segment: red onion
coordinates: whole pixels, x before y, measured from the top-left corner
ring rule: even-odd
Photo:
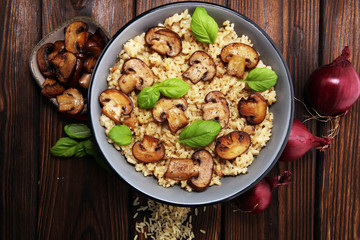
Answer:
[[[305,89],[308,100],[314,110],[322,116],[335,116],[345,114],[352,105],[356,102],[360,95],[360,78],[349,60],[350,51],[347,45],[343,50],[341,55],[335,59],[332,63],[320,67],[311,74],[306,84]]]
[[[324,150],[330,147],[332,138],[330,137],[321,138],[313,135],[309,131],[303,123],[297,119],[294,119],[289,138],[285,148],[279,160],[282,161],[292,161],[296,160],[304,155],[308,151],[312,148],[316,147]]]
[[[262,212],[267,208],[270,203],[271,199],[271,193],[273,189],[283,185],[288,185],[291,181],[290,177],[292,173],[288,171],[284,171],[283,175],[279,176],[273,178],[267,177],[263,179],[253,187],[249,190],[240,196],[234,199],[232,202],[238,210],[244,211],[250,213],[258,213]]]

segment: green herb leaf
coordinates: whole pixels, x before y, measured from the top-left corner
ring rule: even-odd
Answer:
[[[85,149],[86,154],[87,154],[94,158],[97,163],[108,172],[112,172],[108,165],[107,165],[105,161],[101,156],[100,152],[98,150],[97,146],[93,141],[92,139],[88,139],[86,140],[81,142]]]
[[[160,93],[159,89],[155,86],[156,87],[152,86],[151,87],[147,87],[142,90],[138,96],[137,101],[138,106],[139,108],[148,109],[154,108],[156,104],[160,97]]]
[[[131,131],[129,127],[125,125],[115,125],[109,132],[109,138],[115,142],[117,144],[121,146],[125,146],[129,145],[132,141],[132,135]]]
[[[269,89],[275,85],[277,81],[277,76],[275,72],[274,71],[267,68],[256,68],[252,70],[251,70],[248,75],[246,79],[244,80],[252,90],[259,92],[262,92],[268,89]]]
[[[83,139],[88,138],[91,136],[91,132],[89,128],[84,124],[69,124],[64,127],[64,129],[65,133],[70,137],[76,139]]]
[[[220,123],[219,123],[215,121],[210,121],[198,120],[187,126],[181,133],[178,140],[181,143],[191,147],[198,148],[210,144],[221,130],[222,129]]]
[[[74,156],[78,158],[84,157],[86,154],[85,148],[83,144],[81,142],[76,146],[75,151],[75,152]]]
[[[75,155],[79,151],[79,146],[78,148],[79,142],[68,137],[63,137],[59,139],[54,146],[50,148],[50,152],[53,156],[60,157],[71,157]]]
[[[185,95],[188,91],[190,87],[189,86],[186,82],[180,79],[174,78],[169,78],[171,79],[167,79],[159,84],[157,87],[164,96],[172,98],[179,98]]]
[[[218,31],[218,26],[216,22],[212,17],[208,15],[207,11],[202,7],[196,7],[196,8],[192,16],[191,24],[190,26],[193,34],[198,41],[206,43],[214,43],[217,37]]]

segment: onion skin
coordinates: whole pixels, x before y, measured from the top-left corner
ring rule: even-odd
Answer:
[[[271,201],[272,190],[277,187],[289,184],[291,181],[290,177],[292,176],[292,173],[288,171],[284,171],[283,175],[279,176],[273,178],[267,177],[263,179],[253,187],[249,190],[240,196],[234,199],[233,202],[238,209],[245,212],[255,214],[263,212],[269,205]]]
[[[315,70],[310,76],[305,86],[305,93],[310,104],[316,112],[323,116],[336,116],[346,114],[348,110],[357,100],[360,96],[360,78],[349,60],[350,52],[349,48],[346,46],[343,50],[341,55],[335,59],[332,63],[322,66]]]
[[[288,141],[282,154],[279,159],[281,161],[288,161],[286,162],[294,161],[298,159],[304,155],[309,150],[314,147],[320,148],[324,150],[330,147],[332,139],[331,137],[320,138],[311,134],[304,124],[298,119],[294,119],[292,127]]]

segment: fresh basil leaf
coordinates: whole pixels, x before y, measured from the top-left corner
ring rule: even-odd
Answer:
[[[147,87],[142,90],[138,96],[137,101],[138,107],[144,109],[150,109],[154,107],[155,107],[156,104],[160,97],[160,90],[155,86]]]
[[[129,127],[125,125],[115,125],[109,132],[109,138],[115,142],[117,144],[121,146],[125,146],[130,144],[132,141],[132,135],[131,131]]]
[[[60,157],[70,157],[74,156],[78,149],[77,150],[79,143],[77,141],[68,137],[63,137],[59,139],[54,146],[50,148],[50,152],[53,156]]]
[[[214,43],[217,37],[218,31],[218,26],[215,20],[210,16],[208,14],[205,9],[206,8],[200,7],[196,7],[196,8],[192,16],[191,25],[190,23],[191,30],[196,39],[201,42],[208,43]]]
[[[186,82],[180,79],[174,78],[169,78],[171,79],[167,79],[159,84],[157,87],[162,94],[167,97],[174,98],[179,98],[185,95],[188,91],[190,87],[189,86]]]
[[[210,144],[221,130],[222,129],[220,123],[213,121],[198,120],[187,126],[181,133],[178,140],[181,143],[191,147],[198,148]]]
[[[252,90],[259,92],[262,92],[268,89],[269,89],[275,85],[277,81],[277,76],[275,72],[274,71],[267,68],[256,68],[252,70],[251,70],[248,75],[246,79],[244,80]]]
[[[88,138],[91,136],[91,132],[89,128],[84,124],[69,124],[64,127],[64,129],[65,133],[70,137],[76,139],[83,139]]]
[[[75,151],[75,152],[74,156],[78,158],[84,157],[86,154],[85,148],[82,143],[80,143],[76,146]]]

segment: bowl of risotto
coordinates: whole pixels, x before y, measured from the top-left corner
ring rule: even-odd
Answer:
[[[243,193],[263,178],[275,165],[283,150],[290,132],[294,110],[292,81],[286,64],[278,49],[268,35],[252,21],[233,10],[213,4],[196,2],[181,2],[161,6],[141,14],[121,28],[108,43],[101,55],[92,75],[88,96],[89,116],[94,135],[103,156],[118,175],[133,188],[156,200],[171,204],[190,206],[212,204],[231,199]]]

